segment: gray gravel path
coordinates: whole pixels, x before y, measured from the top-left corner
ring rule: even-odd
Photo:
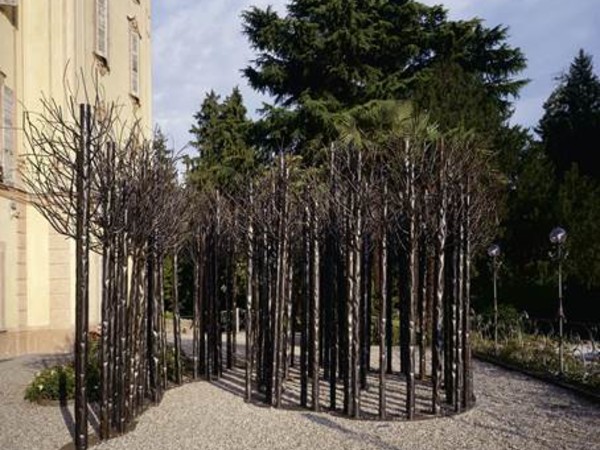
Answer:
[[[298,410],[278,410],[246,404],[237,392],[235,382],[225,381],[217,385],[199,382],[168,391],[161,405],[150,409],[140,418],[136,429],[127,435],[98,445],[97,450],[120,449],[144,450],[159,449],[288,449],[324,450],[329,449],[377,449],[392,450],[411,449],[565,449],[600,450],[600,407],[561,389],[481,362],[474,362],[477,406],[467,413],[453,417],[413,422],[394,422],[356,421],[330,415]],[[44,365],[39,357],[26,357],[0,362],[0,450],[60,449],[71,441],[67,425],[72,416],[70,409],[32,405],[22,399],[24,388],[35,372]]]

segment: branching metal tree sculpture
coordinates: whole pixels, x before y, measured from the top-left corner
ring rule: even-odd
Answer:
[[[300,157],[281,151],[260,167],[245,169],[243,181],[228,183],[205,167],[199,182],[179,185],[175,157],[158,134],[153,143],[144,139],[138,124],[122,124],[117,106],[103,102],[98,94],[93,104],[78,105],[73,99],[66,110],[51,101],[43,101],[43,114],[25,121],[30,147],[25,178],[40,211],[58,232],[75,239],[77,252],[76,405],[76,448],[87,446],[87,399],[85,390],[88,336],[88,257],[90,249],[102,256],[102,295],[100,427],[102,439],[125,431],[148,402],[160,402],[168,383],[169,351],[165,310],[164,261],[173,260],[173,379],[180,385],[183,380],[178,269],[178,259],[185,249],[193,265],[192,378],[219,379],[224,371],[235,369],[235,337],[232,322],[237,303],[238,279],[245,284],[245,395],[247,402],[258,398],[275,407],[284,407],[286,387],[295,375],[300,381],[300,406],[310,407],[317,412],[322,408],[321,391],[329,384],[329,409],[338,410],[338,383],[343,386],[343,414],[360,419],[366,414],[361,398],[370,381],[372,339],[378,343],[378,418],[462,412],[473,404],[470,338],[470,260],[490,234],[495,181],[488,169],[487,154],[466,131],[441,134],[422,117],[415,117],[404,107],[380,112],[376,122],[385,124],[377,133],[361,131],[363,118],[343,121],[342,138],[327,149],[328,162],[319,168],[308,167]],[[402,411],[386,399],[391,385],[405,385],[405,403]],[[430,391],[431,411],[417,410],[417,396]],[[393,342],[394,306],[399,311],[400,339]],[[300,335],[299,364],[294,363],[297,331]],[[395,366],[392,345],[401,347]]]
[[[37,208],[57,232],[75,240],[76,252],[76,305],[75,360],[76,382],[75,421],[75,444],[77,449],[87,448],[87,417],[88,397],[86,392],[89,336],[89,266],[90,250],[102,256],[102,272],[100,362],[101,371],[100,416],[100,433],[102,438],[109,438],[112,432],[123,433],[145,406],[147,399],[159,401],[166,387],[167,359],[166,325],[164,320],[163,261],[167,254],[176,251],[187,234],[188,196],[177,182],[174,156],[162,147],[144,139],[138,123],[122,123],[118,104],[104,102],[97,85],[93,102],[78,104],[75,93],[69,98],[66,108],[51,100],[43,100],[40,114],[26,114],[25,126],[30,152],[25,158],[24,178]],[[180,354],[176,351],[176,366],[180,367]]]

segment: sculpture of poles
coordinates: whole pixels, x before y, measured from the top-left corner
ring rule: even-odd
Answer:
[[[368,413],[360,401],[370,376],[371,325],[377,328],[379,393],[378,418],[405,417],[411,420],[426,414],[440,415],[472,406],[469,331],[470,259],[489,235],[488,213],[493,203],[484,161],[473,138],[459,134],[441,135],[418,118],[404,117],[375,139],[355,128],[327,150],[330,159],[321,170],[307,167],[301,157],[282,152],[258,170],[248,173],[248,184],[234,188],[207,183],[185,189],[178,184],[173,158],[160,143],[147,144],[134,126],[131,133],[116,133],[116,110],[109,110],[108,121],[75,118],[88,126],[87,138],[69,144],[74,151],[89,147],[89,162],[76,161],[67,150],[56,149],[44,127],[29,123],[28,135],[37,153],[30,158],[33,172],[28,186],[40,194],[38,205],[58,231],[81,240],[81,252],[85,253],[85,218],[71,212],[88,209],[74,190],[68,203],[40,193],[61,192],[74,184],[85,192],[85,177],[75,177],[89,170],[91,248],[103,254],[100,427],[103,439],[126,430],[148,400],[159,403],[167,386],[168,349],[165,310],[163,263],[173,256],[173,292],[174,382],[183,382],[178,270],[180,249],[187,248],[193,268],[193,337],[191,358],[194,378],[219,379],[224,368],[235,371],[231,320],[237,301],[237,267],[245,267],[246,317],[245,398],[283,408],[289,401],[286,388],[294,376],[300,380],[300,405],[319,411],[323,377],[328,382],[331,409],[337,409],[336,389],[338,382],[344,386],[343,413],[358,419]],[[85,404],[84,329],[86,288],[81,288],[78,371],[78,406]],[[389,388],[402,382],[407,386],[403,408],[386,401]],[[430,392],[431,410],[418,409],[417,369],[421,383]],[[289,360],[296,327],[300,327],[299,365]],[[391,363],[391,347],[399,344],[403,351],[400,370]],[[401,340],[392,335],[393,310],[400,310]],[[226,349],[222,349],[222,310],[226,313]],[[58,167],[70,167],[71,178],[54,175]],[[427,336],[431,336],[431,366],[427,367]],[[83,257],[77,267],[83,280],[86,267]],[[61,113],[49,103],[52,118]],[[78,448],[86,447],[82,431]],[[83,411],[77,425],[85,424]]]
[[[406,385],[404,413],[408,420],[424,415],[417,407],[417,371],[422,384],[431,386],[431,414],[441,414],[464,410],[472,405],[469,334],[470,261],[474,246],[479,248],[490,228],[484,217],[492,203],[487,190],[474,191],[482,172],[474,140],[455,136],[445,139],[412,130],[408,127],[390,136],[383,146],[345,141],[338,142],[328,150],[331,157],[326,177],[301,167],[298,157],[279,155],[253,183],[253,202],[246,202],[246,221],[252,218],[252,234],[261,238],[247,240],[254,261],[260,261],[261,285],[256,321],[249,320],[248,339],[260,345],[255,349],[248,345],[246,369],[247,392],[251,391],[254,372],[264,401],[277,407],[283,407],[288,376],[286,368],[291,329],[286,274],[295,266],[301,282],[293,301],[300,328],[299,372],[300,406],[318,408],[322,376],[329,380],[330,406],[336,409],[337,379],[344,382],[344,413],[355,418],[365,415],[360,401],[368,368],[364,351],[368,338],[365,327],[376,313],[379,344],[379,418],[400,417],[400,410],[389,411],[386,399],[390,378],[403,380]],[[399,293],[408,334],[401,335],[401,342],[408,350],[401,372],[388,372],[390,305]],[[388,242],[390,233],[398,250],[397,257],[406,259],[397,273],[388,269]],[[374,281],[379,308],[366,308],[367,288]],[[247,308],[252,309],[254,288],[247,285]],[[431,366],[427,366],[427,337],[431,336]],[[367,270],[371,252],[376,255],[375,271]],[[342,281],[332,290],[332,274],[341,274]],[[390,290],[389,286],[407,286],[406,290]],[[338,239],[332,247],[328,241],[333,236]],[[255,354],[259,365],[251,366]],[[441,397],[442,388],[446,393],[446,402]],[[366,242],[375,242],[373,251]],[[254,340],[250,334],[263,337]],[[248,262],[248,270],[256,268]],[[336,302],[333,308],[327,302]],[[321,247],[325,256],[320,258]]]
[[[78,450],[87,448],[88,411],[87,369],[91,356],[89,352],[89,261],[95,252],[102,259],[101,318],[98,364],[100,368],[99,427],[101,438],[106,439],[114,433],[124,433],[148,400],[165,391],[166,345],[164,321],[164,296],[153,287],[163,283],[154,267],[160,268],[161,261],[157,265],[146,264],[152,251],[146,246],[150,237],[155,236],[161,257],[176,247],[185,233],[184,226],[171,218],[178,215],[186,222],[186,194],[177,182],[174,156],[158,145],[159,139],[153,144],[143,138],[137,123],[123,124],[119,117],[120,106],[103,101],[97,87],[94,103],[80,103],[74,95],[67,98],[66,106],[47,99],[43,100],[40,115],[26,115],[25,132],[31,152],[27,156],[23,177],[35,201],[34,205],[57,232],[75,240],[76,298],[75,369],[76,375],[75,446]],[[150,377],[150,370],[160,366],[162,376]]]

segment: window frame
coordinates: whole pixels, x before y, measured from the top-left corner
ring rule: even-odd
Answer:
[[[6,286],[5,282],[6,274],[5,270],[6,266],[6,246],[5,242],[0,242],[0,333],[4,333],[6,330],[6,318],[5,291],[4,286]]]
[[[95,9],[94,13],[95,19],[95,44],[94,53],[102,60],[104,64],[108,66],[110,50],[110,0],[95,0]],[[104,22],[105,26],[103,43],[100,37],[100,4],[103,2],[105,6],[105,17]],[[101,48],[101,44],[105,47],[103,51]]]
[[[0,184],[5,184],[5,168],[4,145],[4,134],[6,130],[4,128],[4,89],[6,75],[0,70]]]
[[[2,178],[1,182],[5,185],[10,186],[14,186],[16,182],[15,175],[16,135],[15,131],[16,121],[16,94],[14,89],[9,88],[4,81],[0,87],[1,91],[0,100],[0,108],[2,111],[0,117],[0,128],[2,128],[2,133],[0,139],[0,150],[2,158]],[[9,111],[6,110],[7,95],[7,91],[10,91],[11,97],[11,103]],[[10,138],[10,146],[5,145]],[[8,148],[10,148],[10,155],[8,155]],[[6,114],[8,111],[8,118]]]
[[[135,19],[130,22],[129,33],[129,65],[130,95],[139,102],[141,95],[141,73],[140,69],[141,63],[141,42],[142,38],[136,25]],[[134,45],[137,46],[137,51],[134,58]]]

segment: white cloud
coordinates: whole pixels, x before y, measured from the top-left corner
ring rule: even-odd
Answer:
[[[154,104],[155,120],[172,140],[177,149],[184,146],[189,139],[187,132],[191,125],[193,117],[206,93],[212,89],[225,96],[238,84],[242,90],[249,106],[256,107],[260,106],[259,96],[248,88],[240,72],[253,55],[242,32],[241,13],[252,5],[263,7],[272,4],[281,11],[284,1],[248,0],[203,0],[199,1],[179,0],[157,3],[154,12],[153,53],[154,67]]]

